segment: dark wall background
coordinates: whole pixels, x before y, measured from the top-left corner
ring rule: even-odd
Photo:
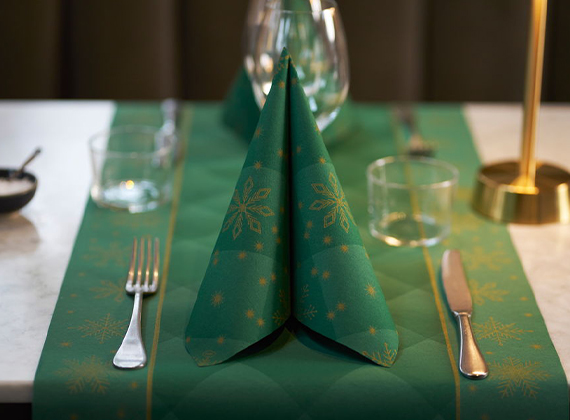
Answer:
[[[247,5],[245,0],[1,0],[0,5],[0,98],[82,98],[157,99],[172,96],[187,99],[222,99],[241,62],[241,36]],[[522,101],[530,0],[338,0],[348,39],[351,62],[351,93],[356,100],[487,101]],[[550,0],[544,80],[543,99],[550,101],[570,101],[570,0]]]

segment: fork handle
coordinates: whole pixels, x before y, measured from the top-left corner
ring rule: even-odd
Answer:
[[[142,341],[141,328],[142,292],[136,292],[134,296],[134,301],[133,310],[129,326],[121,345],[112,361],[115,367],[123,369],[132,369],[144,367],[147,360],[145,349]]]

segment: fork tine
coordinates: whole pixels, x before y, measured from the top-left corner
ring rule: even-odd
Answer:
[[[140,286],[142,281],[142,270],[144,259],[144,239],[142,236],[140,239],[139,258],[137,270],[136,285],[136,286]]]
[[[137,237],[133,238],[133,245],[130,263],[128,272],[127,281],[127,286],[132,286],[134,278],[135,266],[137,250]]]
[[[159,238],[155,236],[154,241],[154,256],[153,273],[153,277],[152,290],[156,290],[158,282],[159,276],[159,254],[160,256],[159,250],[160,252],[159,245]]]
[[[145,274],[145,279],[144,286],[145,290],[147,290],[149,285],[150,276],[151,258],[151,250],[152,244],[150,238],[147,238],[147,258]]]

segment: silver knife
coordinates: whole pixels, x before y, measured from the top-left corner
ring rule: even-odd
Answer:
[[[473,309],[471,296],[462,264],[460,250],[448,250],[443,254],[442,265],[442,278],[448,304],[456,319],[459,325],[460,333],[460,355],[459,368],[462,374],[470,379],[483,379],[487,377],[488,373],[488,367],[481,353],[477,344],[472,330],[471,321],[471,316]]]

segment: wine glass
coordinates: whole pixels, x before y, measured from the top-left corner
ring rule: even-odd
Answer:
[[[255,48],[255,43],[257,39],[257,34],[263,19],[266,4],[267,0],[250,0],[248,7],[246,21],[246,25],[242,40],[244,57],[244,63],[249,75],[253,70],[254,66],[253,55]]]
[[[298,72],[299,81],[307,97],[319,129],[323,130],[335,119],[348,93],[349,80],[348,56],[343,26],[336,1],[331,0],[266,0],[262,19],[255,32],[249,48],[252,63],[251,68],[247,68],[257,102],[262,109],[271,88],[272,79],[284,46],[288,49]]]

